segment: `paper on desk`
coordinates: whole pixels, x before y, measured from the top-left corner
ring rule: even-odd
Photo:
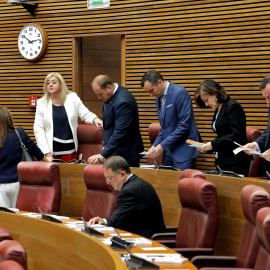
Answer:
[[[120,233],[120,236],[132,236],[132,234],[130,233]],[[111,233],[113,234],[109,234],[112,236],[119,236],[115,233]]]
[[[188,259],[186,258],[181,258],[181,256],[180,254],[162,253],[134,253],[134,255],[150,261],[153,260],[158,263],[176,263],[181,264],[187,262]]]
[[[146,248],[142,248],[142,250],[166,250],[166,248],[164,247],[144,247]]]

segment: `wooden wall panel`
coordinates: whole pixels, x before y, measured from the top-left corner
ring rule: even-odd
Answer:
[[[0,0],[0,105],[9,107],[14,116],[16,124],[24,127],[33,138],[32,128],[35,110],[28,107],[28,95],[42,95],[42,87],[45,76],[50,72],[55,71],[60,72],[64,77],[70,89],[81,92],[77,84],[71,85],[77,79],[72,77],[73,73],[72,66],[75,60],[72,54],[72,37],[86,37],[91,35],[112,34],[125,34],[126,86],[135,96],[139,105],[141,129],[146,149],[149,145],[147,129],[150,123],[158,121],[154,100],[140,88],[140,80],[145,71],[152,69],[157,69],[163,74],[165,78],[186,87],[192,98],[197,87],[201,81],[207,78],[213,78],[222,84],[230,95],[241,103],[245,110],[247,118],[247,125],[257,127],[262,130],[266,128],[268,117],[266,104],[261,95],[258,86],[262,78],[269,72],[270,62],[269,39],[267,35],[270,11],[269,1],[263,0],[200,0],[196,1],[186,0],[162,0],[158,1],[148,0],[125,0],[121,1],[111,0],[111,8],[88,10],[86,0],[73,1],[69,0],[48,0],[32,1],[38,3],[35,19],[21,6],[12,6],[5,0]],[[23,25],[30,22],[38,22],[46,29],[49,41],[47,53],[40,62],[27,62],[19,54],[17,46],[17,37]],[[213,115],[213,111],[199,109],[194,106],[196,120],[202,136],[205,141],[211,140],[215,136],[211,130],[210,123]],[[202,155],[197,158],[196,168],[207,170],[213,169],[213,155]]]

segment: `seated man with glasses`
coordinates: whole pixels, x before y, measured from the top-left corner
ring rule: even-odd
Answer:
[[[113,156],[105,160],[103,167],[104,174],[106,178],[107,184],[109,184],[116,190],[120,191],[117,201],[117,204],[112,216],[106,218],[98,217],[90,219],[89,224],[91,225],[96,223],[103,224],[127,231],[149,238],[156,233],[163,232],[166,230],[163,218],[162,210],[160,201],[156,192],[152,185],[135,175],[131,173],[130,168],[126,160],[119,156]]]

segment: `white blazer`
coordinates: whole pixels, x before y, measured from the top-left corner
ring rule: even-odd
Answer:
[[[41,150],[44,154],[53,153],[53,129],[52,106],[52,102],[50,98],[49,102],[44,101],[44,97],[38,99],[37,104],[34,125],[34,133],[36,138],[37,144]],[[76,152],[78,149],[77,129],[78,125],[78,116],[83,121],[88,124],[94,124],[94,119],[98,118],[95,114],[89,111],[84,105],[80,99],[75,92],[71,92],[73,93],[68,94],[64,105],[67,115],[71,130],[73,135],[75,146]]]

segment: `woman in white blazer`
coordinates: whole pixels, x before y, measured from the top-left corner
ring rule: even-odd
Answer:
[[[78,147],[77,131],[78,123],[78,117],[87,124],[94,124],[98,127],[103,127],[103,122],[93,113],[86,108],[75,92],[70,92],[62,76],[58,73],[49,73],[45,79],[43,88],[44,96],[37,101],[37,105],[34,126],[34,131],[37,143],[37,144],[46,157],[52,157],[61,159],[67,161],[76,158],[76,154]]]

